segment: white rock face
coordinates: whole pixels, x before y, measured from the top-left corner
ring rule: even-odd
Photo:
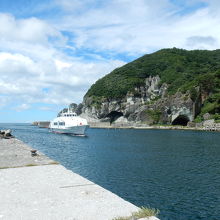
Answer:
[[[214,124],[215,123],[214,119],[209,119],[211,120],[205,120],[203,123],[204,126],[210,126]]]
[[[145,86],[140,87],[136,87],[134,93],[130,92],[128,92],[124,99],[118,100],[111,100],[102,102],[100,106],[92,105],[92,101],[90,97],[85,100],[84,101],[84,107],[82,111],[86,114],[91,117],[98,118],[102,118],[106,116],[112,111],[117,111],[122,112],[124,116],[125,115],[133,113],[146,102],[164,93],[166,89],[165,85],[159,89],[160,76],[155,76],[154,77],[150,77],[145,80]]]
[[[152,95],[160,94],[159,93],[159,89],[158,85],[160,81],[160,77],[159,76],[151,77],[150,75],[150,77],[146,79],[146,86],[147,94]]]
[[[152,217],[143,218],[137,219],[140,220],[160,220],[160,219],[154,216],[150,216]]]
[[[133,96],[131,96],[127,97],[127,99],[126,104],[129,105],[133,105],[134,104],[134,100]]]
[[[185,107],[182,107],[178,109],[174,108],[172,112],[173,112],[173,113],[171,117],[173,122],[178,116],[182,115],[186,116],[191,122],[193,119],[192,112],[190,111],[191,110]]]
[[[152,217],[137,219],[140,220],[160,220],[160,219],[154,216],[150,216]]]
[[[128,119],[122,116],[120,117],[116,120],[115,119],[114,124],[120,126],[124,124],[127,124],[128,123]]]
[[[93,103],[92,97],[85,98],[84,102],[84,106],[82,112],[89,116],[90,118],[94,118],[99,120],[104,121],[110,120],[109,115],[113,112],[123,116],[123,117],[117,120],[117,117],[113,120],[115,124],[126,123],[130,126],[133,124],[136,125],[148,125],[156,123],[160,123],[171,124],[177,117],[181,115],[185,117],[190,121],[194,120],[196,105],[191,99],[189,94],[183,94],[179,92],[173,95],[168,96],[167,93],[168,85],[164,84],[160,85],[160,76],[151,76],[145,79],[145,84],[146,85],[134,88],[134,91],[128,91],[126,97],[119,99],[105,99],[100,103]]]

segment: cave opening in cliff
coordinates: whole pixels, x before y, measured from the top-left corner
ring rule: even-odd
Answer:
[[[172,125],[176,125],[187,126],[188,121],[189,123],[189,118],[185,115],[179,115],[174,121],[173,119]]]
[[[122,112],[113,111],[109,113],[106,117],[110,118],[110,123],[114,122],[116,120],[120,117],[124,115],[123,114]]]

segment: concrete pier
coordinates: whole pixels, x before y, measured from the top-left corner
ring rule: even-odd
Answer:
[[[37,156],[31,156],[31,148],[22,142],[16,139],[0,139],[0,220],[76,220],[110,220],[120,216],[129,216],[133,212],[139,210],[137,207],[105,189],[69,170],[37,151]],[[156,217],[149,217],[148,220],[156,220]]]
[[[49,128],[50,122],[51,121],[36,121],[32,123],[32,125],[37,126],[41,128]]]

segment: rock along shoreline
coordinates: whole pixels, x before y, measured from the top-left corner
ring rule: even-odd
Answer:
[[[153,129],[170,130],[186,130],[203,131],[220,131],[220,123],[216,126],[211,126],[213,125],[208,126],[196,127],[178,126],[166,126],[162,125],[146,126],[145,125],[141,126],[136,126],[118,125],[111,125],[104,123],[91,123],[90,126],[92,128],[99,128],[116,129],[146,129],[148,130]]]

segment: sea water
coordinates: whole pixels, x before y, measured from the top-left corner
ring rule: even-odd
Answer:
[[[46,129],[41,129],[37,127],[26,124],[0,124],[1,129],[12,129],[14,135],[21,140],[42,152],[53,159],[58,161],[67,168],[79,174],[109,190],[132,203],[138,206],[147,206],[159,209],[160,213],[159,218],[162,220],[220,220],[220,133],[216,132],[172,130],[145,130],[123,129],[88,129],[86,137],[76,137],[68,135],[56,134],[51,133]]]

